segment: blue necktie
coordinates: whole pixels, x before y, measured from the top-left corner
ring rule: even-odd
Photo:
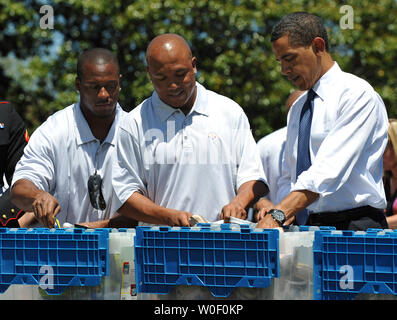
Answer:
[[[311,88],[307,95],[307,99],[301,111],[299,127],[298,142],[297,160],[296,171],[296,180],[302,172],[307,170],[311,166],[310,151],[310,136],[311,126],[313,111],[312,102],[316,94]],[[304,209],[296,214],[296,220],[299,225],[305,225],[309,214],[307,209]]]

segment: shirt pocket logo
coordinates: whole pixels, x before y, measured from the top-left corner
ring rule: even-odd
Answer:
[[[208,135],[209,141],[216,141],[217,139],[217,134],[214,132],[210,132]]]

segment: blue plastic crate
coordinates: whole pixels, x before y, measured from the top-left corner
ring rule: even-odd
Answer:
[[[357,294],[380,294],[397,295],[397,231],[374,229],[368,229],[367,232],[341,231],[316,231],[313,249],[314,259],[314,264],[313,271],[314,277],[313,281],[314,285],[314,299],[319,300],[350,300],[355,298]]]
[[[17,229],[0,228],[0,293],[4,293],[11,284],[22,284],[39,285],[49,294],[61,294],[69,286],[94,286],[99,285],[102,276],[109,274],[108,261],[109,229],[86,230],[82,229],[51,229],[43,228],[27,229],[23,228]]]
[[[231,224],[221,224],[219,230],[211,229],[209,224],[199,224],[197,228],[184,227],[180,228],[160,227],[137,227],[135,241],[136,276],[137,292],[144,293],[168,294],[175,285],[194,285],[207,287],[214,297],[227,297],[235,287],[249,287],[266,288],[270,286],[272,278],[279,276],[278,230],[272,229],[250,229],[248,225],[243,225],[233,231]]]

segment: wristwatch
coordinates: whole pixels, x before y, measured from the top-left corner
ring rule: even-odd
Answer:
[[[285,214],[282,210],[276,209],[271,209],[268,213],[272,215],[273,219],[281,226],[282,226],[286,219],[286,215]]]

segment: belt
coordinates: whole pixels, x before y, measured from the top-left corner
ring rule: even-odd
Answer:
[[[315,224],[319,223],[324,224],[337,223],[354,220],[367,216],[379,215],[380,214],[384,215],[384,210],[380,209],[369,206],[360,207],[341,211],[331,212],[309,213],[308,224]]]

